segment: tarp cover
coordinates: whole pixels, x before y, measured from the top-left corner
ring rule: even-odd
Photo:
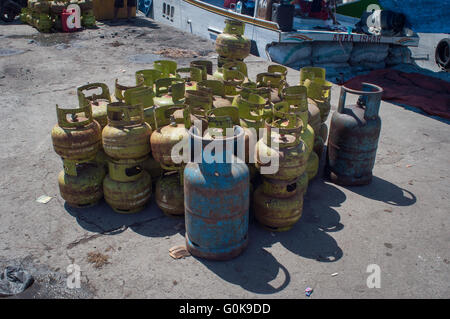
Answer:
[[[356,76],[343,84],[349,88],[361,90],[361,83],[364,82],[372,83],[382,87],[384,91],[382,99],[390,102],[419,108],[429,114],[439,116],[450,120],[450,83],[436,78],[417,73],[407,73],[392,69],[373,70],[370,74]]]
[[[379,2],[384,9],[391,10],[395,12],[402,13],[406,16],[408,23],[413,30],[417,32],[430,33],[450,33],[450,24],[448,21],[450,14],[450,0],[379,0]]]

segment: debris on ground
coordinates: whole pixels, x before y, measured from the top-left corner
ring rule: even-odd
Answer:
[[[338,275],[337,271],[336,273],[331,274],[332,278],[333,277]]]
[[[152,53],[159,55],[160,55],[171,58],[177,58],[190,57],[196,56],[200,55],[196,52],[191,50],[175,48],[163,48]]]
[[[103,254],[99,252],[89,252],[87,256],[88,256],[87,259],[89,263],[93,264],[95,268],[99,269],[103,267],[104,265],[110,263],[108,262],[109,256]]]
[[[113,47],[118,47],[124,44],[120,42],[116,40],[116,41],[113,42],[108,45],[111,45]]]
[[[40,196],[39,199],[38,197],[36,201],[40,203],[47,204],[52,198],[52,197],[45,195]]]
[[[175,246],[169,249],[169,254],[172,258],[177,259],[178,259],[190,256],[191,255],[187,249],[186,250],[186,246]]]
[[[311,296],[311,295],[313,291],[313,289],[309,287],[308,286],[305,290],[305,294],[307,297]]]
[[[4,270],[0,275],[0,296],[7,296],[19,294],[33,284],[34,280],[31,274],[27,272],[27,271],[20,267],[7,266]]]

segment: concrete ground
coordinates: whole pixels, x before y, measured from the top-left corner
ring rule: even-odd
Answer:
[[[228,262],[213,262],[190,257],[176,260],[169,257],[169,247],[184,244],[184,219],[165,217],[153,202],[143,212],[128,216],[116,214],[103,202],[97,207],[83,210],[67,207],[59,194],[57,176],[63,164],[52,148],[50,133],[56,121],[55,103],[68,107],[77,107],[76,88],[88,82],[107,82],[112,92],[115,77],[123,84],[133,84],[135,70],[152,68],[152,60],[163,58],[154,52],[165,46],[192,50],[176,60],[182,66],[194,58],[207,58],[216,62],[213,43],[139,17],[133,24],[114,26],[102,24],[98,29],[72,34],[39,34],[33,27],[18,24],[0,26],[0,132],[1,140],[0,165],[0,265],[21,264],[36,277],[35,285],[15,298],[55,298],[62,297],[89,298],[305,298],[304,288],[311,287],[314,291],[310,298],[450,298],[450,259],[449,202],[450,126],[438,120],[383,102],[381,108],[382,129],[372,184],[361,187],[340,187],[323,180],[320,176],[313,181],[305,198],[303,216],[291,231],[283,233],[269,233],[252,220],[249,231],[250,245],[241,256]],[[68,264],[78,264],[82,272],[80,289],[69,289],[65,286]],[[372,264],[379,265],[381,272],[381,288],[367,287],[368,267]],[[249,57],[247,61],[251,78],[266,69],[268,64],[255,57]],[[107,263],[98,269],[87,260],[90,252],[97,252],[107,256]],[[289,70],[289,84],[298,84],[299,71]],[[35,202],[40,195],[48,195],[53,198],[46,204]],[[333,112],[336,108],[339,87],[333,86]]]

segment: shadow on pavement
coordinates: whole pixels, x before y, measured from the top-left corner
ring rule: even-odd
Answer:
[[[412,205],[416,202],[417,198],[413,193],[405,189],[399,187],[395,185],[390,182],[375,176],[373,176],[372,181],[369,185],[361,186],[347,187],[347,189],[360,195],[377,201],[381,201],[394,206],[408,206]]]
[[[162,237],[172,235],[178,232],[174,227],[185,220],[170,218],[164,215],[157,206],[153,198],[151,201],[141,212],[133,214],[122,214],[116,213],[103,199],[98,205],[88,208],[74,208],[65,203],[64,206],[67,212],[75,218],[81,227],[88,231],[109,235],[119,234],[129,228],[141,235],[152,237]]]
[[[320,176],[312,182],[304,201],[303,214],[299,222],[290,230],[286,232],[272,233],[264,228],[256,221],[251,219],[249,230],[249,245],[242,255],[232,260],[225,262],[216,262],[198,259],[202,263],[217,275],[228,282],[239,285],[244,289],[253,293],[266,294],[273,294],[279,292],[288,286],[290,281],[289,270],[280,263],[267,249],[279,243],[291,252],[301,257],[315,260],[319,262],[335,262],[344,255],[336,240],[327,233],[340,231],[344,227],[340,222],[340,216],[332,207],[339,207],[341,203],[345,201],[346,197],[344,193],[331,184],[325,183]]]
[[[98,22],[100,22],[111,27],[124,26],[125,26],[154,29],[160,29],[159,25],[155,23],[150,19],[145,17],[141,17],[137,16],[139,17],[133,18],[129,21],[126,20],[128,19],[118,19],[118,20],[114,22],[113,20],[104,20]]]

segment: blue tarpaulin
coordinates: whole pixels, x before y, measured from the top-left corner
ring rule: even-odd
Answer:
[[[429,33],[450,33],[450,24],[449,20],[450,14],[450,0],[379,0],[379,2],[384,9],[391,10],[395,12],[402,13],[406,16],[409,27],[416,32]]]

